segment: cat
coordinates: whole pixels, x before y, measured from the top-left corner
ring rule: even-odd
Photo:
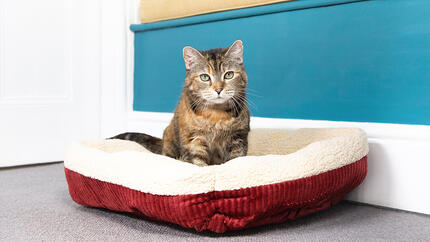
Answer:
[[[180,100],[174,112],[173,118],[168,126],[164,131],[162,140],[146,134],[134,133],[124,133],[111,138],[130,140],[138,143],[155,153],[164,155],[200,166],[220,164],[237,157],[246,155],[248,147],[248,138],[250,118],[250,113],[247,105],[246,88],[248,80],[243,61],[243,45],[241,40],[237,40],[228,48],[221,48],[206,50],[197,50],[189,46],[183,47],[183,55],[185,63],[186,73],[185,82]]]

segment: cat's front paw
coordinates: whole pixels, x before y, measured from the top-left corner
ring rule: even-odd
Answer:
[[[208,164],[204,161],[200,159],[194,159],[193,158],[192,163],[198,166],[208,166]]]

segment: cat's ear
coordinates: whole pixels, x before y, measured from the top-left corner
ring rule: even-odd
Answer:
[[[229,48],[226,53],[225,56],[233,59],[236,59],[240,64],[243,63],[243,45],[241,40],[236,40]]]
[[[187,46],[183,48],[183,55],[185,63],[186,69],[188,70],[199,61],[203,59],[204,59],[203,55],[197,50],[189,46]]]

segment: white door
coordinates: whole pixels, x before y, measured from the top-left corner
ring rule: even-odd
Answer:
[[[98,1],[72,0],[0,0],[0,167],[36,163],[59,161],[63,159],[66,146],[73,140],[99,137],[99,110],[100,94],[99,90],[100,72],[100,34],[99,27],[100,21]]]

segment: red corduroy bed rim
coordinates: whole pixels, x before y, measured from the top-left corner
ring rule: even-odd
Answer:
[[[208,230],[220,233],[230,230],[235,230],[267,224],[277,223],[298,218],[327,208],[339,202],[345,194],[357,187],[365,178],[367,171],[367,155],[361,159],[348,165],[313,176],[274,184],[251,187],[235,190],[215,191],[207,193],[187,195],[155,195],[138,191],[119,185],[94,179],[65,168],[65,172],[71,197],[76,203],[86,206],[104,208],[121,212],[126,212],[152,219],[178,224],[184,227],[196,229],[197,231]]]

